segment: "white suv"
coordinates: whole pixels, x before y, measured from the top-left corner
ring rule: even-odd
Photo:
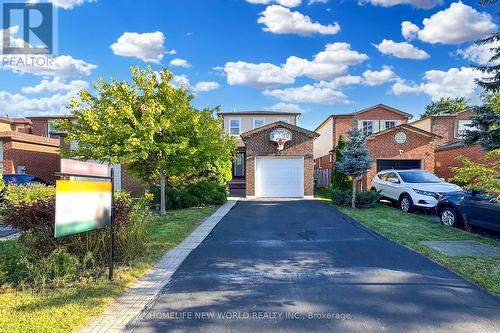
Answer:
[[[380,191],[381,196],[399,204],[402,210],[406,212],[411,212],[416,208],[431,209],[435,207],[440,196],[445,193],[463,190],[458,185],[445,182],[433,174],[429,172],[421,170],[385,170],[378,173],[373,179],[371,183],[371,189]]]

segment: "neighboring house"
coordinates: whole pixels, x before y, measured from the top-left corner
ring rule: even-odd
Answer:
[[[482,162],[485,153],[480,149],[479,145],[468,146],[463,145],[462,136],[467,129],[470,129],[472,110],[467,109],[453,114],[427,116],[412,123],[411,125],[430,132],[440,135],[442,137],[437,140],[437,144],[435,150],[435,174],[446,179],[452,178],[454,174],[451,168],[463,165],[457,158],[460,156],[464,156],[476,162]]]
[[[56,115],[52,116],[37,116],[29,117],[32,123],[32,133],[36,135],[48,138],[53,138],[60,142],[61,147],[71,148],[76,146],[76,142],[70,142],[68,147],[64,140],[65,134],[55,130],[55,124],[61,120],[71,120],[75,118],[70,115]],[[121,164],[111,165],[114,170],[114,187],[116,191],[122,190],[130,192],[133,196],[142,197],[144,194],[146,187],[125,171]],[[60,171],[60,163],[59,162],[57,166],[53,171]]]
[[[346,140],[348,139],[347,130],[354,128],[360,128],[367,136],[367,147],[374,162],[372,168],[362,177],[361,189],[366,189],[377,172],[386,169],[404,169],[419,168],[434,172],[434,147],[439,136],[428,131],[408,125],[408,121],[413,115],[382,104],[379,104],[356,112],[345,114],[331,115],[314,131],[321,135],[314,143],[314,160],[316,169],[327,168],[332,169],[334,164],[334,150],[341,135]]]
[[[221,112],[217,115],[222,118],[224,129],[226,133],[233,135],[238,144],[237,159],[233,164],[233,179],[229,185],[233,188],[245,188],[246,197],[307,197],[313,195],[313,141],[318,137],[317,133],[296,126],[301,113],[293,113],[270,111],[245,111],[243,112]],[[285,143],[282,151],[278,151],[278,145],[271,140],[271,136],[278,132],[291,136],[291,140]]]
[[[0,173],[24,173],[36,176],[50,183],[54,183],[55,179],[53,172],[58,170],[60,158],[59,155],[59,140],[48,138],[43,138],[32,134],[32,123],[29,119],[23,118],[16,118],[0,117]]]

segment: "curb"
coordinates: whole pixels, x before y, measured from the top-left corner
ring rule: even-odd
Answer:
[[[143,310],[150,304],[170,281],[171,277],[186,258],[210,233],[218,223],[229,211],[234,206],[238,200],[229,200],[225,204],[220,207],[215,213],[204,220],[190,235],[174,248],[170,249],[156,264],[131,287],[125,292],[113,301],[109,307],[105,309],[103,313],[93,320],[90,324],[79,331],[81,333],[114,332],[122,332],[126,331],[126,326],[140,316]]]

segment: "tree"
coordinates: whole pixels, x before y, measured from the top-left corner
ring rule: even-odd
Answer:
[[[475,42],[478,45],[491,45],[490,49],[493,53],[492,57],[489,60],[488,64],[478,66],[474,67],[487,76],[480,79],[475,79],[478,86],[482,87],[485,91],[495,93],[500,91],[500,32],[494,32],[489,37]],[[486,5],[490,5],[495,3],[499,0],[482,0],[479,4]]]
[[[464,138],[464,143],[467,145],[472,145],[478,143],[483,149],[488,151],[500,148],[500,93],[494,93],[492,94],[483,94],[483,103],[481,106],[477,106],[472,109],[474,114],[471,118],[471,128],[466,130]]]
[[[355,209],[356,191],[356,179],[366,173],[370,168],[372,164],[372,160],[369,154],[368,150],[365,146],[366,141],[366,137],[361,130],[354,128],[347,132],[349,139],[346,143],[346,149],[341,155],[341,161],[337,162],[336,166],[339,170],[341,172],[352,177],[352,196],[351,207]]]
[[[351,187],[352,183],[348,175],[343,173],[335,166],[333,173],[332,180],[332,188],[343,190],[347,190]],[[342,160],[342,153],[346,150],[346,145],[344,139],[340,135],[337,145],[335,149],[335,165]]]
[[[426,106],[424,114],[421,115],[421,118],[433,115],[452,114],[463,110],[468,108],[468,100],[464,97],[460,97],[456,98],[441,98],[437,101],[433,101]]]
[[[121,163],[134,175],[145,183],[151,184],[160,180],[161,214],[165,214],[165,186],[168,181],[192,177],[213,177],[222,182],[229,181],[231,174],[231,166],[236,150],[236,144],[233,138],[223,132],[220,120],[213,119],[213,114],[219,108],[196,110],[191,106],[192,96],[183,87],[175,88],[169,84],[174,75],[165,68],[157,74],[149,67],[145,70],[131,67],[132,83],[117,80],[111,78],[109,83],[100,78],[94,85],[98,94],[92,95],[86,90],[81,91],[77,98],[73,99],[69,107],[75,118],[73,122],[67,121],[60,124],[60,129],[66,131],[68,140],[77,142],[77,147],[70,151],[66,151],[64,155],[83,160],[96,160],[109,164]]]

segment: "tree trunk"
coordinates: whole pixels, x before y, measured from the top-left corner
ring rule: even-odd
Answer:
[[[165,173],[163,169],[164,168],[160,168],[160,213],[161,215],[165,215],[166,213],[166,198]]]
[[[351,207],[354,208],[355,208],[356,194],[356,177],[353,176],[352,179],[352,192]]]

